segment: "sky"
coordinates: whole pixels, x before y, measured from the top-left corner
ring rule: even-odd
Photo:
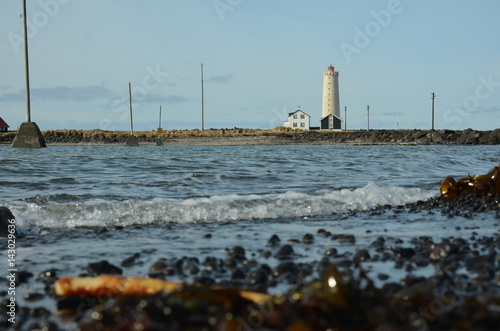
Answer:
[[[205,128],[271,128],[282,126],[288,114],[300,108],[311,116],[311,126],[319,125],[322,101],[323,73],[331,63],[339,73],[341,115],[348,129],[367,129],[369,104],[370,129],[430,129],[432,124],[432,106],[431,93],[435,93],[435,128],[491,130],[500,126],[500,0],[378,0],[362,1],[328,0],[119,0],[27,0],[28,37],[31,98],[31,119],[42,129],[83,129],[130,130],[128,88],[132,85],[134,130],[154,130],[158,127],[160,105],[162,110],[162,127],[166,129],[202,129],[201,66],[203,62]],[[26,119],[22,0],[0,2],[0,115],[14,130]]]

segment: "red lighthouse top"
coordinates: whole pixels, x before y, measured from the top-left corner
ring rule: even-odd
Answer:
[[[331,64],[328,68],[328,70],[330,70],[334,71],[334,68]]]

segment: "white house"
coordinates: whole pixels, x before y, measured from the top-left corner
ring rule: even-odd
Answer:
[[[299,105],[299,109],[294,112],[288,114],[288,121],[284,121],[284,127],[289,127],[294,129],[298,129],[309,130],[310,128],[310,115],[307,114],[301,110]]]

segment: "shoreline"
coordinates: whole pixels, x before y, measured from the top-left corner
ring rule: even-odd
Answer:
[[[500,129],[488,131],[479,131],[470,129],[462,130],[363,130],[349,131],[307,131],[279,129],[269,130],[261,130],[239,129],[186,130],[182,131],[178,130],[164,131],[162,138],[163,145],[186,146],[241,146],[264,145],[411,145],[496,145],[500,144]],[[80,130],[48,130],[42,132],[48,146],[66,145],[71,146],[106,146],[125,145],[130,132],[124,131]],[[158,135],[155,131],[140,131],[133,133],[141,145],[155,145]],[[0,145],[10,145],[15,137],[16,131],[0,133]]]

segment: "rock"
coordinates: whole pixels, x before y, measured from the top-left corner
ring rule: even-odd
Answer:
[[[312,244],[314,241],[314,236],[311,234],[305,234],[302,239],[303,243],[308,244]]]
[[[489,135],[489,144],[500,144],[500,128],[493,130]]]
[[[234,247],[226,249],[227,253],[232,257],[237,260],[241,261],[246,259],[245,254],[245,249],[241,246],[234,246]]]
[[[15,225],[15,218],[11,211],[8,208],[4,207],[0,207],[0,237],[7,237],[9,233],[9,225]],[[10,231],[15,235],[16,234],[15,227],[10,227]]]
[[[370,255],[367,249],[359,249],[355,254],[353,258],[353,262],[356,264],[360,264],[359,263],[367,260],[370,259]]]
[[[267,245],[269,246],[273,246],[279,244],[281,240],[280,239],[276,234],[273,234],[269,240],[268,239]]]
[[[96,276],[104,274],[113,275],[121,275],[122,273],[122,269],[113,265],[108,262],[104,260],[99,262],[89,264],[85,269],[93,276]]]
[[[275,256],[276,258],[281,260],[291,258],[294,253],[294,251],[291,245],[287,244],[285,244],[279,249]]]
[[[56,269],[54,269],[53,268],[41,272],[39,275],[39,279],[46,284],[52,284],[57,280]]]

